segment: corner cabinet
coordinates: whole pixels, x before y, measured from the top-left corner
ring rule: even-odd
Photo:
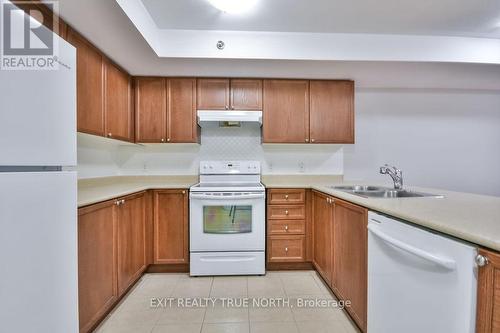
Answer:
[[[189,218],[188,201],[188,195],[187,190],[155,190],[153,195],[154,225],[154,264],[176,264],[189,263],[189,249],[188,242],[189,238],[188,225]]]
[[[114,64],[82,36],[72,29],[67,28],[67,39],[77,50],[77,130],[80,132],[127,141],[134,141],[133,125],[134,115],[131,81],[130,75]]]
[[[196,79],[192,78],[170,78],[144,77],[139,77],[135,79],[135,101],[136,123],[136,142],[145,143],[196,143],[199,139],[199,128],[196,121]]]
[[[331,144],[346,143],[354,143],[354,81],[314,80],[264,80],[263,129],[263,143],[327,143]]]
[[[478,279],[477,302],[476,331],[478,333],[483,333],[500,332],[500,253],[484,249],[480,249],[478,253],[486,259],[485,265],[481,267],[478,267]]]

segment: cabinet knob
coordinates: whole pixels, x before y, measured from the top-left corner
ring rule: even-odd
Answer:
[[[112,133],[108,133],[107,135],[108,137],[112,137]]]
[[[171,139],[169,138],[167,138],[167,142],[170,142]]]
[[[483,267],[487,265],[488,265],[489,261],[487,257],[480,254],[478,254],[475,258],[475,263],[476,263],[478,267]]]
[[[235,109],[234,106],[231,106],[231,110],[234,110]]]
[[[125,200],[123,199],[121,200],[120,201],[120,202],[122,205],[125,204]]]
[[[311,142],[315,142],[315,139],[311,139]]]
[[[309,142],[309,139],[307,138],[306,137],[305,142]]]
[[[288,247],[285,247],[285,252],[288,252]]]
[[[187,192],[184,190],[183,189],[182,194],[185,194]]]
[[[165,139],[163,138],[162,137],[161,142],[165,142]]]
[[[288,201],[289,196],[287,193],[285,196],[286,201],[287,199]]]
[[[226,105],[225,108],[225,110],[228,110],[229,108],[230,107]]]
[[[287,210],[285,210],[285,215],[288,215],[289,213],[289,211]]]
[[[285,225],[285,230],[288,231],[289,227],[288,229],[288,225]]]
[[[120,200],[116,200],[118,201],[115,201],[115,205],[118,206],[120,205]]]

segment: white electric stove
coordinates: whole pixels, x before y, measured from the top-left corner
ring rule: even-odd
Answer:
[[[201,161],[200,166],[200,183],[191,187],[190,192],[190,276],[215,275],[260,275],[265,274],[265,189],[260,180],[260,163],[256,161]]]

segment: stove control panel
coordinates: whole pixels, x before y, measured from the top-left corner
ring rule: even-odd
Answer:
[[[200,161],[200,174],[222,174],[220,175],[229,174],[260,174],[261,170],[260,161]]]

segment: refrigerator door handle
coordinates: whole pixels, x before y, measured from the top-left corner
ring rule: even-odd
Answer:
[[[367,229],[374,235],[385,242],[399,249],[418,257],[431,262],[445,268],[449,270],[455,270],[456,266],[456,263],[453,259],[443,258],[427,252],[421,249],[414,247],[403,242],[388,235],[377,229],[377,227],[373,225],[369,224]]]

